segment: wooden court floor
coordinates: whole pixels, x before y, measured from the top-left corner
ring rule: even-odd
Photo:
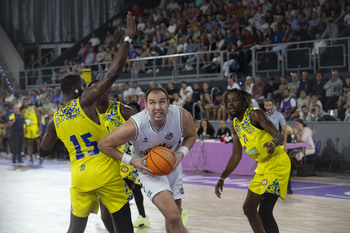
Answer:
[[[69,162],[46,162],[42,167],[36,166],[12,166],[9,159],[0,158],[0,233],[59,233],[66,232],[69,224],[70,207],[69,194],[70,179]],[[237,179],[232,176],[232,181],[238,188],[225,188],[222,199],[218,199],[214,193],[214,187],[217,176],[209,176],[208,181],[204,174],[185,174],[185,187],[186,198],[183,202],[183,208],[189,211],[189,222],[187,228],[191,233],[225,233],[235,232],[239,233],[252,232],[247,220],[243,214],[242,205],[247,191],[246,187],[248,178]],[[297,187],[294,195],[287,195],[286,201],[279,200],[276,205],[274,213],[281,233],[345,233],[350,232],[350,198],[341,198],[312,195],[305,195],[297,194]],[[139,233],[164,233],[164,218],[144,194],[146,213],[151,221],[151,226],[134,230]],[[337,185],[349,190],[350,196],[350,179],[339,178],[335,177],[329,178],[319,177],[305,178],[293,177],[293,182],[299,182],[300,186],[299,190],[303,189],[303,182],[307,182],[331,189]],[[92,214],[89,219],[85,233],[106,233],[99,215]],[[133,221],[138,216],[136,206],[132,200],[131,210]],[[195,179],[197,184],[192,184]],[[312,190],[312,186],[307,189]]]

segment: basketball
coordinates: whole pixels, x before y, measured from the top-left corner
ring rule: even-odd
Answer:
[[[154,172],[154,175],[156,175],[160,176],[169,174],[172,170],[174,165],[175,165],[175,156],[173,152],[167,148],[165,147],[158,146],[153,148],[148,152],[148,156],[146,160],[146,166]]]

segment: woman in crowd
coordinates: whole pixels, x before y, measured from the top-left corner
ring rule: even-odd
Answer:
[[[212,139],[214,138],[215,130],[214,128],[206,118],[202,118],[200,122],[200,126],[197,132],[197,134],[200,139]]]
[[[253,80],[251,76],[247,76],[246,79],[245,83],[244,90],[250,94],[252,94],[252,89],[254,84]]]
[[[302,158],[306,155],[312,154],[315,153],[315,146],[314,141],[312,136],[313,134],[311,129],[305,124],[303,120],[299,119],[298,118],[295,122],[295,127],[293,130],[294,135],[294,139],[298,142],[303,143],[308,143],[312,146],[305,148],[305,152],[304,149],[293,149],[289,155],[291,159],[292,163],[295,168],[298,168],[302,163]]]

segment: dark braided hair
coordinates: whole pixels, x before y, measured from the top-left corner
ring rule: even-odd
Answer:
[[[253,106],[251,99],[251,95],[247,92],[243,90],[240,90],[236,88],[232,88],[234,89],[227,90],[224,94],[224,97],[223,104],[226,110],[228,109],[227,106],[227,99],[229,94],[232,93],[238,93],[242,101],[244,106],[248,108],[249,107]]]
[[[69,95],[72,89],[72,86],[78,85],[81,79],[80,75],[73,74],[69,74],[65,76],[64,76],[61,82],[61,89],[64,95]]]

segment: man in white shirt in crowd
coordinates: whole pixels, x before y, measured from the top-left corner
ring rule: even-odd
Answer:
[[[193,91],[192,87],[187,84],[187,82],[183,81],[181,83],[181,87],[180,92],[179,94],[182,100],[185,101],[186,101],[186,95],[188,94],[192,95]]]
[[[312,52],[312,55],[316,58],[317,58],[324,53],[325,48],[320,48],[322,47],[326,47],[327,45],[325,41],[321,39],[323,38],[322,37],[321,33],[317,32],[319,33],[316,33],[316,37],[315,35],[316,41],[315,40],[313,48]]]
[[[132,83],[132,87],[131,91],[132,95],[134,95],[139,96],[139,95],[142,91],[142,89],[138,86],[138,82],[137,81],[133,81]]]
[[[173,96],[174,102],[173,100],[172,105],[175,105],[179,107],[183,107],[184,103],[185,103],[180,97],[178,93],[174,93]]]
[[[127,96],[132,96],[132,88],[131,90],[130,86],[128,82],[125,82],[124,84],[124,88],[123,95],[125,99]]]
[[[240,90],[241,90],[241,86],[240,88],[239,84],[235,83],[233,79],[232,78],[228,78],[227,81],[228,85],[227,86],[227,90],[232,90],[230,89],[236,88]]]
[[[90,38],[89,42],[91,46],[91,47],[95,47],[99,45],[101,44],[99,43],[101,43],[99,38],[97,37],[95,33],[92,33],[92,37]]]
[[[177,26],[174,22],[174,20],[170,20],[168,28],[169,33],[175,33]]]

